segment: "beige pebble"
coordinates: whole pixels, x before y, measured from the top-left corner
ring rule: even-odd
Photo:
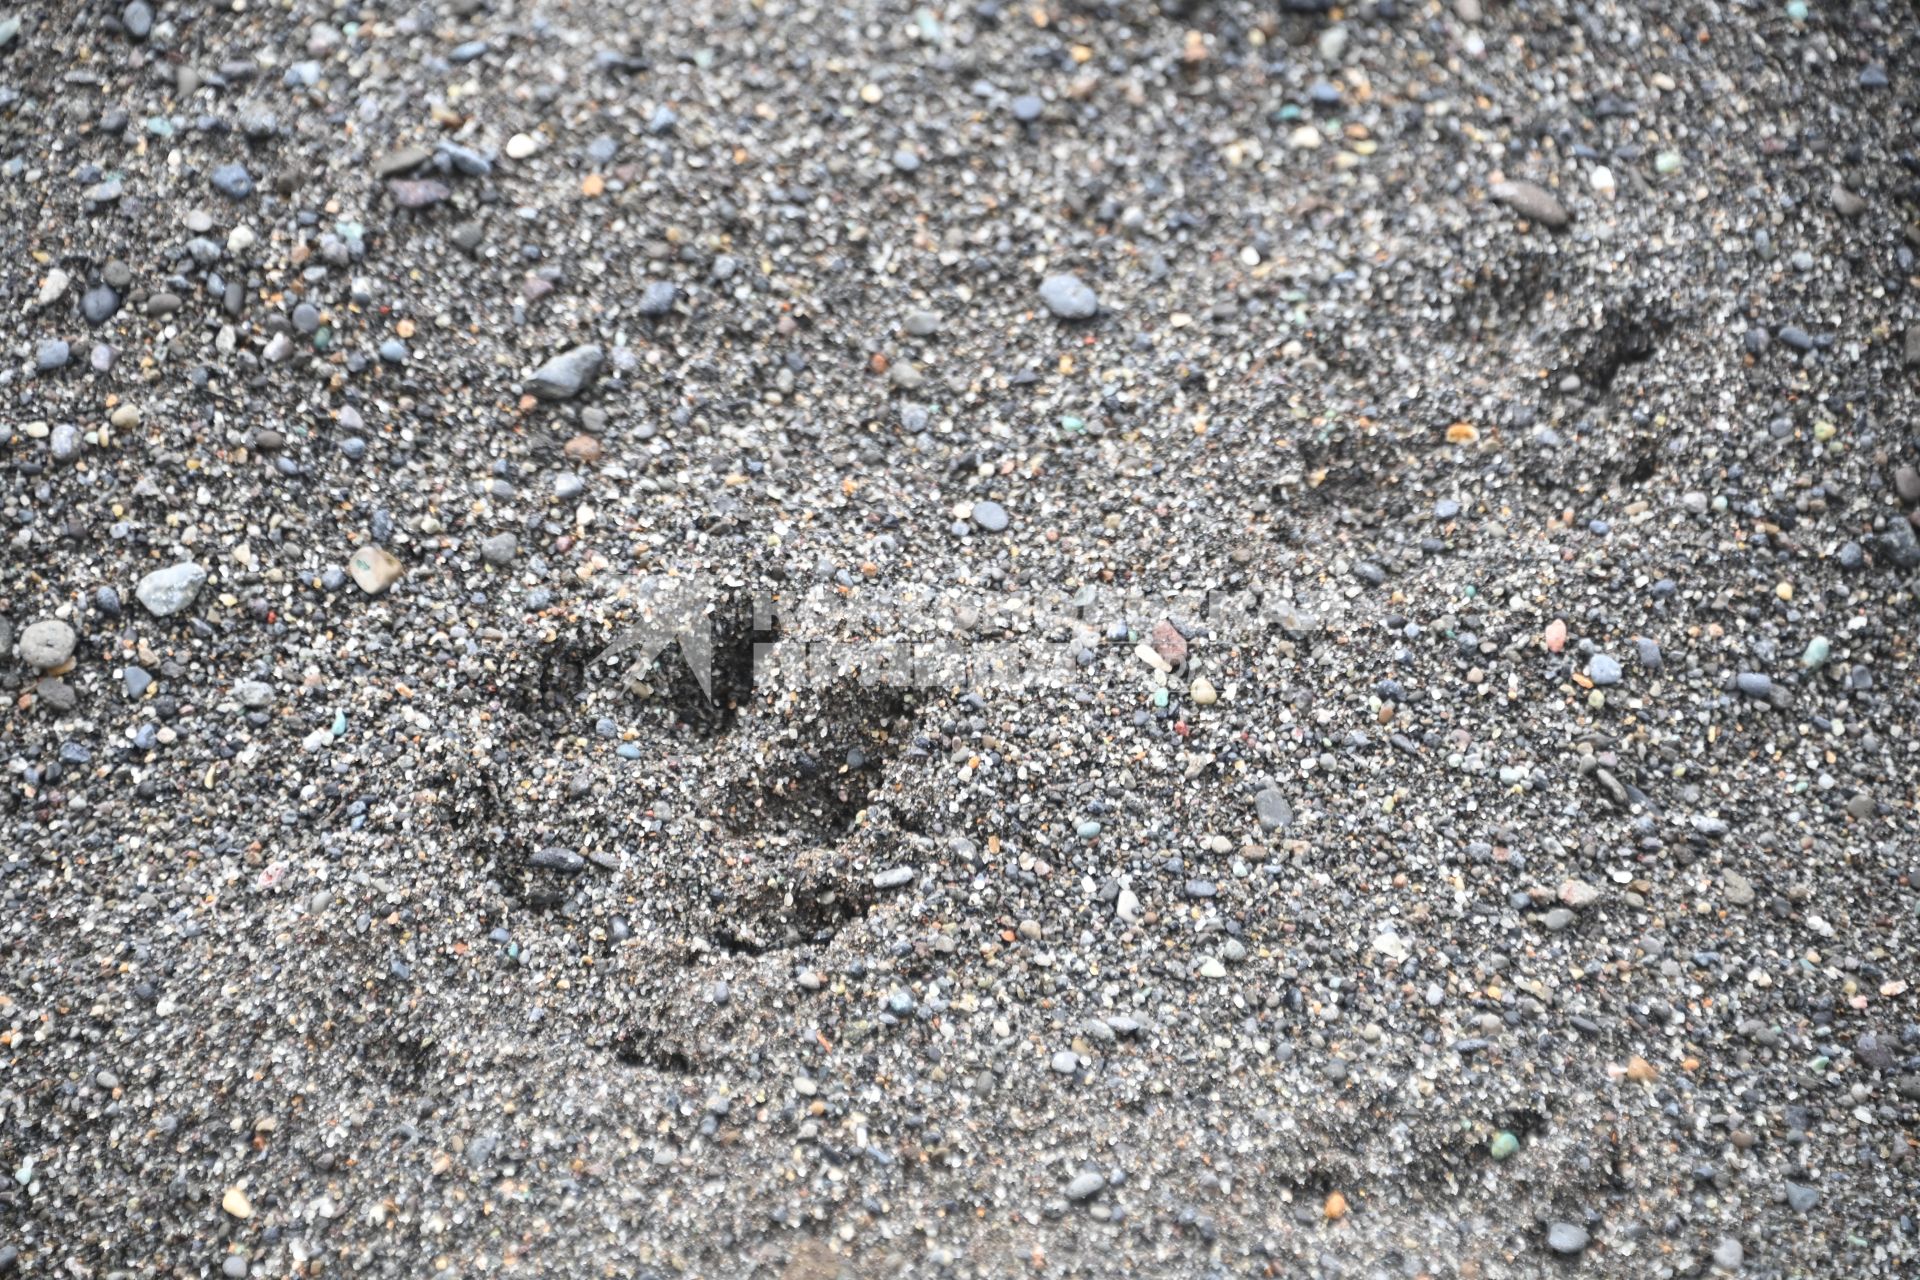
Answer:
[[[539,149],[537,139],[523,132],[512,136],[507,142],[505,150],[508,157],[518,160],[530,157]]]
[[[350,559],[348,568],[351,577],[368,595],[379,595],[389,588],[405,571],[400,561],[382,548],[371,544],[357,550]]]
[[[124,403],[114,409],[109,420],[113,427],[125,429],[138,424],[141,418],[141,411],[134,405]]]
[[[242,1188],[236,1186],[226,1189],[221,1202],[222,1207],[227,1214],[238,1219],[246,1219],[252,1217],[253,1209],[250,1200]]]
[[[1189,691],[1191,699],[1198,705],[1205,706],[1213,705],[1217,700],[1218,694],[1213,685],[1205,676],[1196,678],[1191,684]]]

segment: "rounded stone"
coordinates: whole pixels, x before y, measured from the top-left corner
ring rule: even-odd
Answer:
[[[43,620],[31,624],[21,632],[18,643],[20,656],[28,665],[43,671],[61,667],[73,654],[77,644],[77,635],[72,627],[62,620]]]
[[[1062,320],[1080,321],[1092,318],[1099,311],[1099,302],[1094,290],[1076,275],[1069,273],[1060,273],[1048,277],[1041,283],[1040,294],[1042,302],[1053,315]]]
[[[1589,1243],[1589,1232],[1570,1222],[1554,1222],[1549,1228],[1547,1242],[1550,1249],[1562,1255],[1574,1255],[1583,1252]]]
[[[974,523],[987,532],[997,533],[1005,531],[1010,526],[1010,515],[1000,503],[989,500],[984,500],[974,504],[971,513],[971,517]]]

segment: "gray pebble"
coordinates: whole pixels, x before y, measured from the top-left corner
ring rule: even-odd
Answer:
[[[1920,568],[1920,538],[1916,537],[1913,525],[1903,516],[1897,514],[1888,521],[1886,529],[1881,539],[1881,550],[1895,567],[1904,571]],[[1856,567],[1846,563],[1847,547],[1842,547],[1841,552],[1843,567]]]
[[[1255,809],[1257,818],[1262,828],[1269,831],[1286,829],[1291,824],[1292,816],[1291,807],[1285,796],[1277,789],[1270,788],[1260,791],[1255,798]]]
[[[234,698],[242,707],[253,710],[262,709],[272,704],[273,696],[272,686],[266,682],[257,680],[243,680],[235,683],[232,690]]]
[[[1581,1227],[1572,1223],[1562,1221],[1552,1223],[1549,1228],[1548,1237],[1548,1245],[1554,1252],[1564,1255],[1574,1255],[1583,1252],[1589,1243],[1589,1233]]]
[[[1531,182],[1514,180],[1495,183],[1489,189],[1490,195],[1522,216],[1550,228],[1564,228],[1571,220],[1566,208],[1547,190]]]
[[[255,189],[254,180],[245,167],[238,163],[230,163],[216,168],[210,175],[210,182],[214,189],[230,199],[237,201],[245,200],[252,195]]]
[[[584,344],[553,357],[535,371],[528,383],[528,390],[537,397],[546,400],[568,399],[577,394],[597,376],[604,362],[604,352],[598,345]]]
[[[1069,1200],[1079,1202],[1091,1199],[1106,1188],[1106,1180],[1104,1176],[1096,1172],[1082,1172],[1071,1180],[1066,1188],[1065,1193]]]
[[[582,871],[586,865],[586,860],[577,852],[563,847],[550,846],[539,849],[529,857],[529,867],[551,870],[572,874]]]
[[[84,438],[77,427],[69,423],[63,423],[54,427],[49,437],[49,450],[54,461],[58,463],[69,463],[78,458],[83,450]]]
[[[168,617],[185,609],[192,604],[207,579],[207,571],[194,562],[186,561],[149,573],[142,578],[135,590],[136,597],[155,617]]]
[[[28,665],[38,670],[49,670],[60,666],[72,656],[77,646],[77,634],[68,623],[55,619],[36,621],[23,629],[19,636],[18,645],[20,656]]]
[[[1099,310],[1098,298],[1093,289],[1077,276],[1069,273],[1060,273],[1045,278],[1040,287],[1040,295],[1044,305],[1055,317],[1069,321],[1079,321],[1092,318]]]
[[[89,289],[81,298],[81,312],[88,324],[96,326],[104,323],[117,313],[121,304],[121,297],[112,287],[102,284]]]
[[[1010,525],[1010,515],[1000,503],[988,500],[975,502],[970,515],[974,523],[987,532],[997,533],[1005,531]]]
[[[660,317],[671,313],[677,297],[677,287],[669,282],[651,282],[644,289],[636,308],[640,315],[650,317]]]

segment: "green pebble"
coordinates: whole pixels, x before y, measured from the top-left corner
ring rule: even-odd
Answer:
[[[1817,670],[1826,663],[1830,654],[1830,642],[1825,636],[1816,635],[1809,643],[1803,655],[1802,664],[1807,670]]]
[[[1084,430],[1086,424],[1082,418],[1072,415],[1065,415],[1060,420],[1061,427],[1065,430],[1073,432],[1079,432]]]
[[[1512,1132],[1502,1130],[1496,1133],[1490,1144],[1490,1155],[1497,1161],[1503,1161],[1515,1154],[1519,1149],[1520,1144],[1518,1139]]]
[[[1656,157],[1655,164],[1656,172],[1664,175],[1677,172],[1682,166],[1682,160],[1679,154],[1674,152],[1662,152]]]
[[[1814,425],[1814,433],[1816,440],[1823,442],[1833,439],[1837,429],[1834,423],[1826,421],[1820,421]]]
[[[1809,1070],[1815,1072],[1824,1072],[1830,1064],[1830,1059],[1824,1055],[1814,1057],[1808,1065]]]

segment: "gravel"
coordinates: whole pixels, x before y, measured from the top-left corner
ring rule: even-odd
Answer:
[[[711,3],[113,4],[0,9],[0,210],[12,247],[4,399],[0,925],[0,1268],[25,1275],[1460,1276],[1912,1275],[1920,1269],[1915,766],[1920,384],[1912,6],[1530,4],[918,3],[833,11]]]

